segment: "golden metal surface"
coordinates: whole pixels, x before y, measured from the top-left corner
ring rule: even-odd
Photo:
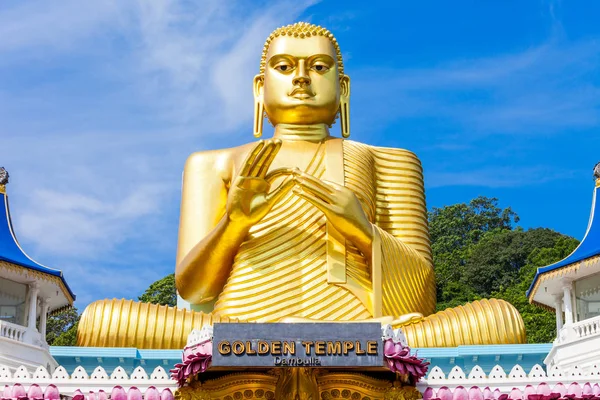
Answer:
[[[345,372],[330,372],[325,370],[306,368],[271,369],[268,373],[235,373],[202,382],[196,380],[189,385],[177,390],[174,397],[178,400],[231,400],[235,399],[296,400],[324,400],[337,399],[360,400],[417,400],[422,399],[422,394],[413,386],[405,386],[394,378],[390,378],[389,374],[381,373],[382,378],[376,378],[362,374]]]
[[[226,318],[218,318],[213,315],[174,307],[162,306],[122,299],[106,299],[91,303],[84,311],[80,320],[77,338],[78,346],[101,347],[134,347],[142,349],[183,349],[186,344],[188,334],[195,328],[200,328],[204,325],[216,322],[237,322]]]
[[[491,299],[475,301],[458,307],[450,308],[427,317],[417,324],[402,326],[403,330],[411,347],[453,347],[461,345],[503,344],[526,343],[524,324],[517,310],[510,304],[503,300]]]
[[[194,310],[204,312],[197,321],[232,318],[246,321],[359,321],[378,320],[400,326],[434,313],[436,298],[421,162],[414,154],[406,150],[371,146],[331,136],[328,129],[339,115],[344,138],[350,134],[349,121],[350,78],[344,74],[339,46],[329,31],[309,24],[300,23],[276,30],[265,43],[260,72],[254,79],[255,113],[254,136],[262,136],[263,114],[275,127],[274,138],[228,149],[194,153],[188,159],[184,168],[177,262],[175,278],[179,294],[192,304]],[[505,311],[488,313],[477,302],[460,309],[466,316],[451,310],[428,318],[411,326],[415,338],[433,334],[432,326],[451,330],[454,334],[419,341],[447,346],[470,343],[474,321],[478,321],[479,337],[489,338],[489,343],[523,342],[524,334],[518,313]],[[79,324],[81,344],[110,346],[120,342],[123,335],[138,346],[157,345],[171,347],[167,340],[156,337],[184,324],[178,320],[194,314],[170,310],[168,322],[158,315],[139,319],[112,305],[101,312],[113,313],[116,317],[96,317],[94,311]],[[90,332],[99,328],[90,321],[116,325],[99,336]],[[516,328],[500,337],[490,334],[505,323]],[[154,331],[146,326],[163,327]]]
[[[278,376],[274,374],[260,373],[234,373],[223,377],[202,382],[196,380],[189,385],[178,389],[175,393],[175,400],[226,400],[257,399],[272,400],[276,399],[275,392],[277,386]]]

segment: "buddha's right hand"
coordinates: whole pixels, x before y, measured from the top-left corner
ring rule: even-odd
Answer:
[[[242,165],[240,172],[231,185],[228,195],[226,210],[229,221],[243,229],[248,229],[261,220],[270,210],[294,185],[293,177],[290,173],[277,188],[270,191],[273,180],[282,174],[266,175],[281,146],[281,141],[277,139],[265,141],[261,140],[250,152]]]

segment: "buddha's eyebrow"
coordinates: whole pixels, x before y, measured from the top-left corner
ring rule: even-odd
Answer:
[[[282,59],[303,59],[312,60],[321,58],[333,62],[334,58],[330,55],[326,54],[314,54],[306,56],[297,56],[283,53],[281,54],[276,54],[269,58],[269,62],[278,61]]]

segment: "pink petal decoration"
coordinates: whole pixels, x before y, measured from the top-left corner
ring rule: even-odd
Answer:
[[[12,390],[10,386],[6,385],[5,384],[4,390],[2,395],[1,400],[8,400],[12,399]]]
[[[509,396],[508,394],[502,393],[504,394],[500,394],[500,397],[499,395],[498,400],[508,400]]]
[[[493,398],[496,400],[500,400],[500,396],[502,395],[501,391],[497,388],[493,391]]]
[[[588,382],[586,382],[583,387],[582,390],[582,397],[585,398],[589,398],[594,397],[593,389],[590,383]]]
[[[43,398],[44,398],[42,389],[36,384],[34,384],[30,386],[30,387],[27,395],[29,399],[34,400],[43,400]]]
[[[170,389],[166,388],[161,393],[161,400],[174,400],[174,398],[173,394]]]
[[[547,383],[543,382],[538,385],[537,392],[539,394],[546,396],[550,395],[552,392],[552,391],[550,387]]]
[[[455,400],[469,400],[469,395],[466,389],[462,386],[459,386],[455,388],[452,399]]]
[[[23,386],[22,385],[17,383],[13,385],[12,392],[12,398],[15,399],[19,400],[23,400],[27,399],[27,395],[25,390]]]
[[[189,377],[202,373],[208,369],[212,360],[212,343],[210,339],[195,345],[184,348],[182,358],[182,362],[175,364],[174,369],[170,370],[172,379],[177,380],[179,387],[183,386]]]
[[[484,395],[480,388],[476,386],[474,386],[470,388],[468,393],[469,395],[469,399],[474,400],[484,400]]]
[[[58,388],[53,384],[51,384],[46,387],[44,394],[44,399],[47,400],[59,400],[60,398],[60,394]]]
[[[427,387],[427,388],[423,394],[423,400],[429,400],[434,397],[434,392],[432,388],[431,387]],[[146,400],[150,400],[148,399],[146,398]]]
[[[87,396],[87,400],[96,400],[96,394],[92,391],[90,391]]]
[[[560,382],[555,385],[553,391],[552,389],[552,393],[557,393],[561,395],[558,397],[563,397],[567,394],[567,390],[565,386],[561,383]]]
[[[513,388],[508,396],[510,400],[523,400],[523,394],[520,389],[517,388]]]
[[[96,397],[97,397],[97,400],[108,400],[108,397],[104,391],[105,390],[99,390]]]
[[[140,390],[136,387],[131,387],[128,391],[127,396],[127,400],[142,400],[142,394]]]
[[[74,400],[85,400],[85,396],[83,394],[80,389],[77,389],[74,393],[73,397],[71,398]]]
[[[596,383],[595,385],[594,383],[593,389],[592,387],[593,393],[596,397],[600,397],[600,385]]]
[[[494,397],[493,393],[489,387],[486,387],[483,392],[484,400],[490,400],[494,399]]]
[[[399,343],[394,343],[392,338],[384,340],[384,360],[391,371],[404,375],[408,375],[416,382],[426,375],[428,369],[429,363],[410,354],[410,348]]]
[[[158,390],[153,386],[149,386],[144,395],[144,399],[147,400],[160,400],[160,394]]]
[[[127,395],[124,389],[120,386],[115,386],[112,391],[110,397],[111,400],[127,400]]]
[[[437,397],[441,399],[442,400],[451,400],[453,399],[453,395],[451,390],[447,387],[444,386],[437,390]]]
[[[544,396],[545,395],[540,394],[532,393],[528,395],[527,396],[527,400],[543,400]]]
[[[530,396],[528,395],[537,394],[537,392],[535,388],[531,385],[527,385],[524,390],[523,395],[524,399],[528,399],[529,397]]]
[[[574,382],[569,387],[567,391],[567,395],[571,395],[578,398],[581,398],[583,392],[581,387],[578,383]]]

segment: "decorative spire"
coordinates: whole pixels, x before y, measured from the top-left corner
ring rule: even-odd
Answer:
[[[0,193],[6,193],[6,186],[9,182],[9,174],[8,172],[4,167],[0,167]]]
[[[596,187],[600,187],[600,162],[598,162],[594,167],[593,172],[594,178],[596,183]]]

